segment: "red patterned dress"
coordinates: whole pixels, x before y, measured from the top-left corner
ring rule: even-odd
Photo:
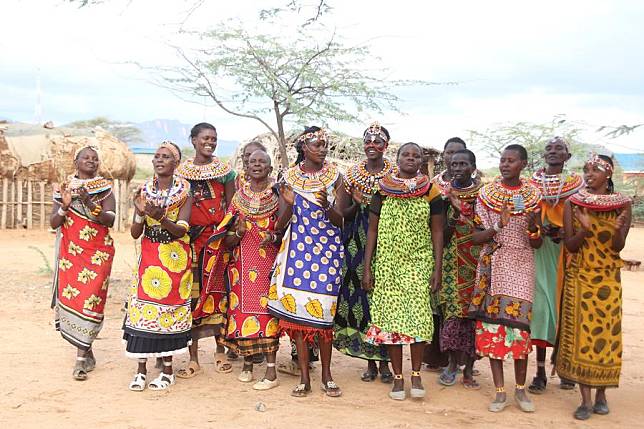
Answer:
[[[527,212],[536,209],[541,199],[540,191],[523,179],[518,187],[514,188],[505,186],[499,177],[481,188],[476,206],[475,222],[478,228],[487,229],[499,222],[501,209],[508,202],[511,210],[510,222],[491,241],[483,246],[477,269],[476,281],[469,312],[470,317],[477,321],[475,342],[477,355],[494,359],[525,359],[532,349],[530,338],[530,324],[535,284],[535,264],[534,251],[530,245],[527,231],[528,227]],[[516,199],[523,199],[523,208],[514,206]]]
[[[226,273],[227,297],[227,344],[237,348],[241,356],[277,352],[279,345],[279,328],[277,318],[269,314],[267,307],[269,295],[277,293],[276,287],[270,288],[270,279],[272,267],[278,252],[278,244],[260,244],[266,235],[274,232],[277,219],[278,197],[270,186],[260,192],[255,192],[250,189],[250,182],[243,182],[242,187],[234,196],[225,219],[209,241],[206,255],[210,255],[203,265],[208,266],[211,259],[220,257],[210,253],[216,247],[220,252],[231,251]],[[221,242],[234,223],[234,219],[242,215],[246,220],[246,231],[237,246],[232,249],[223,249]]]
[[[191,248],[188,234],[176,239],[154,219],[146,216],[141,244],[141,254],[137,271],[137,280],[133,283],[124,325],[124,339],[126,343],[126,355],[133,358],[164,357],[186,352],[191,339],[191,325],[190,298],[192,285]],[[167,191],[158,191],[154,180],[147,181],[141,192],[148,201],[164,201],[163,205],[167,207],[166,215],[168,219],[175,221],[189,194],[190,184],[185,180],[175,176],[171,188]]]
[[[73,179],[70,185],[73,198],[64,222],[57,232],[57,241],[56,270],[54,278],[54,291],[52,306],[55,310],[55,324],[64,339],[80,349],[88,351],[102,327],[104,318],[104,308],[107,297],[108,286],[114,253],[113,241],[110,236],[108,227],[100,223],[87,207],[75,195],[75,190],[84,186],[96,204],[111,194],[111,182],[101,177],[88,180]],[[61,202],[59,194],[54,194],[54,200]]]
[[[193,330],[192,335],[195,339],[220,335],[224,325],[225,307],[222,313],[219,309],[219,303],[225,295],[225,289],[223,283],[223,271],[216,273],[220,281],[214,284],[212,290],[204,287],[203,267],[198,264],[202,259],[202,251],[208,239],[223,219],[226,211],[225,184],[235,179],[235,174],[228,163],[224,163],[215,157],[211,163],[203,165],[194,164],[194,159],[187,159],[178,167],[175,174],[187,180],[190,184],[190,193],[193,199],[190,221],[190,230],[189,234],[193,252],[192,268],[193,272],[192,301]]]

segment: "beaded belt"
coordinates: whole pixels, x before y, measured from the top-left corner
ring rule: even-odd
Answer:
[[[157,225],[152,226],[146,226],[144,230],[144,234],[146,238],[148,238],[151,242],[158,243],[168,243],[174,240],[172,236],[169,231]]]

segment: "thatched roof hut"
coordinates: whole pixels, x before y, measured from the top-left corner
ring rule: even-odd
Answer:
[[[0,123],[0,176],[20,180],[58,182],[74,172],[73,155],[78,148],[87,145],[98,146],[101,160],[99,174],[108,178],[129,181],[135,174],[136,163],[134,156],[125,143],[99,127],[92,129],[80,129],[44,126],[19,123]]]
[[[327,160],[336,163],[342,171],[345,171],[348,167],[364,158],[363,143],[362,138],[351,137],[341,134],[331,132],[330,137],[329,150],[327,156]],[[277,141],[272,133],[265,133],[257,136],[239,146],[235,152],[232,162],[238,172],[242,168],[241,158],[241,151],[246,144],[252,142],[258,142],[262,144],[266,147],[276,169],[281,165],[281,158]],[[434,166],[438,160],[440,153],[441,152],[433,148],[423,147],[428,168],[433,172]],[[297,155],[294,142],[300,132],[292,132],[287,135],[287,152],[290,163],[296,159]],[[394,159],[397,151],[402,143],[395,142],[391,142],[388,147],[386,155],[389,159]]]

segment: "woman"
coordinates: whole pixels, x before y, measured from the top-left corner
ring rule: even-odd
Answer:
[[[190,292],[192,287],[191,250],[188,233],[192,202],[190,195],[190,183],[174,174],[175,169],[179,164],[181,157],[179,148],[170,141],[161,143],[154,156],[153,163],[155,177],[144,184],[134,199],[135,213],[130,233],[135,240],[141,237],[141,253],[138,266],[138,278],[132,289],[124,326],[124,339],[126,343],[126,356],[138,359],[138,370],[129,386],[129,390],[140,391],[145,390],[147,373],[146,364],[149,357],[162,358],[163,371],[148,384],[151,390],[164,390],[176,382],[172,367],[172,356],[187,351],[191,338]]]
[[[244,181],[248,179],[248,175],[249,161],[251,154],[257,150],[261,150],[266,152],[266,148],[261,142],[252,141],[245,144],[242,148],[241,154],[242,166],[242,171],[236,176],[235,183],[235,189],[241,189]]]
[[[439,296],[434,292],[432,295],[433,323],[435,328],[433,338],[426,348],[423,357],[423,362],[427,364],[427,369],[432,372],[440,372],[444,378],[447,373],[447,366],[450,365],[448,353],[442,351],[443,348],[440,342],[440,333],[442,329],[443,322],[443,318],[440,312],[442,307],[439,303]],[[467,149],[465,141],[458,137],[452,137],[445,142],[442,157],[442,161],[445,169],[432,178],[432,182],[437,186],[441,192],[444,201],[447,201],[447,194],[451,186],[452,177],[451,166],[451,157],[457,151]],[[455,364],[465,363],[460,361]],[[450,205],[444,204],[445,208]]]
[[[631,223],[631,199],[615,191],[612,180],[613,164],[609,156],[595,155],[584,165],[584,176],[586,188],[573,195],[564,203],[564,244],[571,255],[566,267],[562,305],[559,346],[556,368],[559,375],[579,384],[582,402],[573,415],[576,419],[585,420],[591,417],[592,413],[604,415],[609,413],[605,388],[618,386],[621,369],[622,345],[621,319],[622,313],[622,291],[620,277],[621,260],[619,253],[624,247]],[[592,403],[591,391],[596,388],[595,404]]]
[[[343,241],[345,250],[345,260],[343,266],[343,280],[338,301],[338,308],[334,323],[334,345],[336,349],[350,356],[367,359],[369,365],[360,379],[367,382],[375,380],[380,368],[381,382],[391,383],[394,377],[388,367],[388,358],[385,346],[375,346],[365,341],[365,335],[370,325],[369,303],[370,295],[361,286],[364,252],[368,227],[368,207],[372,197],[379,188],[379,181],[393,171],[393,164],[384,157],[390,138],[388,131],[376,122],[363,132],[364,150],[367,159],[348,169],[344,182],[345,193],[352,196],[352,204],[345,210],[344,217]]]
[[[370,205],[369,226],[366,244],[362,285],[367,290],[373,289],[371,304],[371,326],[366,334],[367,340],[376,345],[386,345],[394,373],[394,384],[389,396],[395,400],[404,400],[406,396],[402,371],[402,345],[410,344],[412,365],[410,394],[414,399],[426,396],[419,373],[426,341],[431,340],[434,330],[430,297],[430,288],[436,291],[440,288],[443,244],[443,204],[437,187],[433,185],[428,177],[419,173],[423,156],[422,149],[416,143],[406,143],[399,148],[397,155],[398,170],[380,180],[380,189],[373,197]],[[432,259],[434,259],[434,271],[432,275]]]
[[[225,293],[223,282],[223,271],[215,274],[220,281],[214,283],[211,289],[204,288],[203,270],[199,265],[205,243],[222,220],[235,191],[235,174],[227,163],[221,162],[214,154],[217,144],[217,133],[215,127],[208,123],[199,123],[192,128],[190,134],[191,142],[195,149],[195,158],[184,161],[177,169],[176,175],[188,181],[193,205],[191,212],[189,233],[193,255],[192,264],[193,276],[192,295],[192,307],[193,325],[191,334],[190,361],[187,367],[179,370],[176,375],[181,378],[192,378],[201,372],[198,357],[198,341],[202,338],[223,336],[225,310],[219,310],[219,304]],[[219,372],[232,372],[232,365],[226,361],[222,345],[217,345],[215,357],[215,369]]]
[[[484,244],[478,264],[476,281],[469,312],[470,317],[476,320],[476,352],[483,357],[489,357],[497,396],[487,409],[492,412],[501,412],[507,404],[504,386],[503,361],[507,358],[513,359],[516,383],[515,399],[522,412],[534,412],[535,406],[525,392],[525,383],[527,367],[527,357],[531,350],[530,335],[530,324],[535,278],[534,250],[542,244],[539,211],[540,191],[520,176],[527,163],[527,152],[523,146],[513,144],[506,147],[501,156],[499,167],[501,176],[481,188],[476,206],[476,231],[473,235],[473,244]]]
[[[295,165],[286,171],[280,190],[280,202],[278,230],[290,223],[284,235],[281,248],[276,260],[274,273],[271,282],[271,287],[275,286],[276,294],[270,293],[269,312],[279,318],[280,328],[295,340],[300,371],[300,382],[291,393],[294,397],[305,397],[310,391],[308,345],[318,342],[322,366],[322,388],[328,396],[337,397],[341,395],[341,390],[333,380],[330,369],[333,334],[333,324],[341,280],[341,269],[343,250],[341,233],[343,200],[342,177],[335,166],[325,161],[329,139],[324,129],[309,126],[298,138],[296,144],[298,158]],[[336,192],[339,200],[335,206]]]
[[[545,391],[547,383],[545,364],[547,347],[554,347],[556,340],[559,303],[561,299],[561,280],[563,280],[564,258],[561,242],[563,235],[563,210],[565,200],[583,187],[583,178],[575,173],[566,171],[565,164],[571,157],[567,142],[558,136],[545,143],[543,156],[546,166],[536,171],[531,178],[531,183],[542,192],[542,200],[540,204],[543,240],[542,246],[535,251],[536,279],[531,326],[531,341],[536,347],[537,373],[528,389],[530,393],[540,394]],[[572,387],[569,381],[561,379],[562,388]]]
[[[269,176],[272,171],[271,160],[266,152],[260,149],[251,154],[242,187],[234,196],[225,218],[207,245],[207,254],[220,247],[220,243],[223,239],[223,248],[232,253],[227,269],[228,308],[227,313],[227,342],[240,354],[244,357],[244,365],[238,379],[243,382],[253,381],[253,357],[266,354],[267,360],[266,375],[252,387],[257,390],[266,390],[279,386],[275,369],[276,356],[279,346],[279,333],[278,320],[269,314],[267,307],[269,297],[276,292],[275,288],[269,290],[272,266],[277,255],[281,234],[276,228],[279,199],[272,186],[273,182]],[[204,266],[209,267],[211,259],[204,259]]]
[[[54,193],[53,210],[50,219],[50,224],[53,229],[57,229],[56,244],[56,271],[54,277],[52,306],[55,310],[55,325],[63,337],[77,348],[77,356],[72,375],[77,380],[87,380],[87,373],[95,368],[96,360],[92,350],[92,344],[102,328],[104,317],[104,310],[114,253],[113,241],[109,234],[109,228],[113,225],[115,217],[115,201],[110,182],[97,174],[99,166],[98,148],[91,146],[79,148],[74,157],[76,173]]]
[[[450,387],[455,384],[460,362],[465,362],[462,383],[466,389],[479,389],[480,386],[473,377],[473,367],[476,357],[474,342],[475,332],[475,323],[467,317],[475,279],[480,247],[472,243],[472,236],[474,229],[474,206],[482,183],[474,175],[476,171],[476,157],[470,150],[462,149],[450,154],[450,174],[452,178],[449,188],[444,191],[448,201],[447,210],[447,221],[444,234],[445,246],[443,257],[442,286],[438,297],[442,316],[442,325],[440,331],[440,341],[441,351],[449,354],[449,365],[439,377],[439,383]]]

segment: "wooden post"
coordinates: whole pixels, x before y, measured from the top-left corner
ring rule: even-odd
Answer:
[[[47,218],[47,214],[45,212],[45,182],[40,181],[42,182],[39,182],[40,194],[40,229],[44,229],[45,227],[45,219]]]
[[[120,193],[120,182],[117,178],[113,183],[113,193],[115,198],[115,202],[116,214],[114,223],[113,228],[114,231],[120,231],[120,215],[119,211]]]
[[[18,228],[22,227],[23,217],[23,192],[22,194],[23,186],[23,181],[18,179],[16,188],[17,196],[17,209],[16,222],[15,227]]]
[[[31,230],[33,227],[33,207],[32,202],[33,204],[32,191],[32,181],[29,179],[27,182],[27,228]]]
[[[15,228],[16,224],[16,210],[15,212],[16,204],[16,182],[12,181],[11,184],[11,203],[10,207],[11,219],[10,228]]]
[[[9,181],[7,178],[3,178],[2,181],[2,210],[0,224],[0,229],[7,229],[7,209],[9,204],[9,200],[8,185]]]
[[[129,195],[129,182],[125,181],[121,189],[121,202],[120,209],[121,227],[124,232],[129,224],[129,202],[131,201]]]

